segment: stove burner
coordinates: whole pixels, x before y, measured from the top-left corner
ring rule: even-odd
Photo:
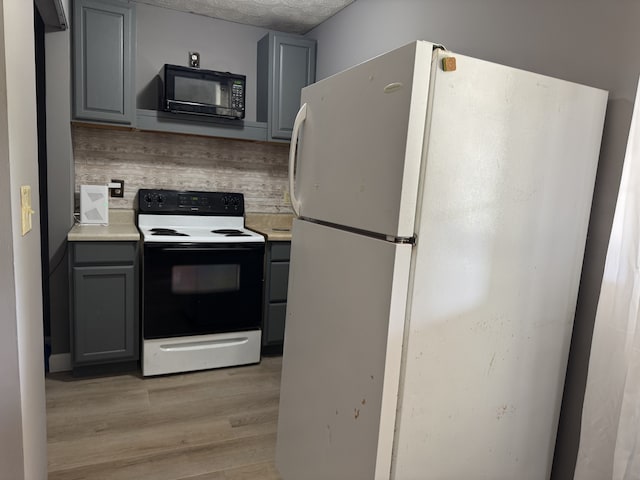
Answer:
[[[212,230],[212,233],[221,234],[227,237],[229,237],[251,236],[250,234],[242,232],[241,230],[233,229],[219,229],[215,230]]]
[[[149,231],[151,231],[153,236],[189,236],[188,234],[179,232],[173,229],[163,228],[153,228]]]

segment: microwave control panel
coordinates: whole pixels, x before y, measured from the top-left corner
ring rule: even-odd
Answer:
[[[241,82],[234,81],[232,88],[232,103],[231,107],[233,110],[242,111],[242,113],[245,109],[244,102],[245,101],[244,86]]]

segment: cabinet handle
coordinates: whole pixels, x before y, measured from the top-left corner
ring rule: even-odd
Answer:
[[[307,105],[305,102],[300,108],[296,116],[293,127],[289,156],[289,179],[290,197],[293,211],[296,216],[299,216],[300,210],[300,202],[295,193],[295,172],[298,142],[300,129],[306,119],[307,111]]]

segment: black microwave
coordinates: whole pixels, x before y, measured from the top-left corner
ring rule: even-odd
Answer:
[[[246,76],[235,74],[166,64],[160,72],[161,86],[161,109],[165,111],[220,117],[232,119],[243,119],[245,115],[245,98]]]

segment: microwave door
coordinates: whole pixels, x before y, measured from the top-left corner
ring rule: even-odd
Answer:
[[[219,105],[218,100],[219,97],[215,88],[220,85],[203,79],[186,77],[175,77],[175,92],[174,96],[176,101],[194,103],[201,103]]]

